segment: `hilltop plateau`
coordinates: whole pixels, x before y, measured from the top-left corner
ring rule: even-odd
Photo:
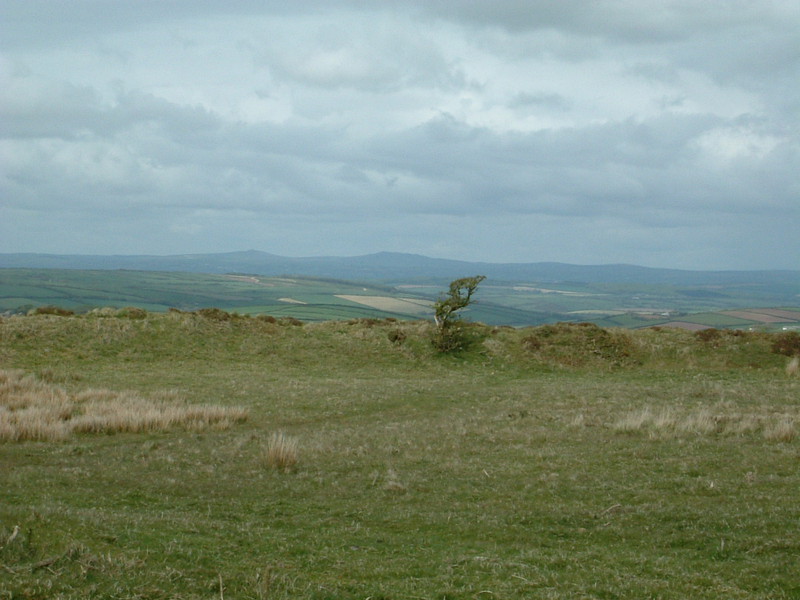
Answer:
[[[667,328],[636,331],[567,323],[517,329],[474,324],[467,327],[469,342],[460,352],[441,354],[431,345],[431,321],[354,319],[305,324],[297,319],[239,315],[211,309],[154,313],[130,308],[73,315],[43,314],[0,318],[0,595],[12,598],[286,599],[445,598],[461,600],[488,597],[515,599],[577,597],[739,599],[789,598],[799,594],[797,518],[800,336],[796,332],[688,331]]]

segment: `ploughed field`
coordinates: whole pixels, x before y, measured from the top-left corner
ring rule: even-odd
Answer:
[[[800,596],[800,504],[800,377],[798,373],[799,334],[661,328],[633,331],[567,323],[520,329],[471,325],[461,352],[438,354],[431,343],[430,322],[365,319],[304,324],[294,320],[236,316],[220,311],[152,313],[124,309],[73,316],[40,315],[3,318],[0,324],[0,598],[316,598],[794,598]]]

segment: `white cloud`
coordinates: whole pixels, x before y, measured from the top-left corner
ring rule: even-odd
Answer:
[[[700,150],[707,158],[710,163],[718,168],[724,168],[740,163],[750,163],[764,159],[768,154],[778,146],[780,141],[775,135],[762,134],[747,127],[726,126],[707,131],[698,137],[695,141]]]

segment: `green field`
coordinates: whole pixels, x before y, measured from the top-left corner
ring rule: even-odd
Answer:
[[[210,422],[124,432],[70,433],[62,440],[0,440],[0,598],[283,599],[543,598],[784,599],[800,597],[800,527],[798,451],[800,428],[800,379],[789,355],[800,347],[795,333],[720,331],[702,335],[671,329],[633,331],[564,324],[520,329],[474,325],[471,345],[460,354],[438,355],[431,346],[429,322],[364,319],[309,324],[217,312],[119,313],[109,311],[77,316],[16,316],[0,319],[0,395],[5,426],[24,416],[23,384],[62,401],[60,417],[67,424],[92,407],[92,399],[129,391],[137,397],[247,410],[247,420],[221,425]],[[297,464],[287,470],[273,468],[266,457],[270,436],[280,431],[297,443]]]
[[[281,314],[304,311],[303,304],[316,305],[319,320],[325,320],[328,313],[337,314],[338,307],[359,308],[357,304],[338,299],[336,295],[361,293],[386,293],[385,288],[366,287],[349,282],[296,278],[271,278],[240,275],[216,275],[147,271],[101,271],[0,269],[0,309],[17,310],[46,305],[55,305],[77,311],[86,311],[94,308],[135,306],[154,311],[165,311],[171,308],[191,310],[212,306],[239,312]]]

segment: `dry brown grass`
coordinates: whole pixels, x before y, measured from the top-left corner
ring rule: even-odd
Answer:
[[[800,371],[800,356],[794,356],[788,363],[785,370],[788,377],[792,377],[797,376]]]
[[[610,427],[615,431],[622,433],[648,433],[651,437],[670,438],[688,435],[746,435],[760,432],[765,439],[772,441],[791,441],[795,436],[795,425],[797,418],[789,414],[772,414],[766,411],[752,411],[736,412],[721,406],[714,409],[708,407],[691,410],[671,408],[654,411],[649,408],[629,412],[614,422]]]
[[[384,486],[385,491],[400,494],[406,493],[407,489],[406,485],[401,481],[398,475],[391,467],[387,472],[386,479]]]
[[[787,415],[785,415],[777,420],[769,424],[764,428],[763,432],[764,438],[771,441],[790,442],[796,437],[795,423],[795,419]]]
[[[615,431],[623,433],[629,433],[641,431],[653,420],[652,411],[648,408],[630,412],[625,415],[616,421],[612,426]]]
[[[177,392],[164,392],[152,398],[144,398],[133,392],[117,392],[105,389],[92,389],[72,394],[63,389],[17,370],[0,370],[0,442],[33,440],[42,441],[58,441],[80,433],[156,432],[180,427],[196,430],[212,427],[223,428],[247,418],[245,409],[206,405],[190,405]]]
[[[266,464],[271,468],[279,471],[288,472],[292,470],[296,465],[298,461],[298,440],[281,432],[276,432],[271,435],[265,450],[264,456]]]

